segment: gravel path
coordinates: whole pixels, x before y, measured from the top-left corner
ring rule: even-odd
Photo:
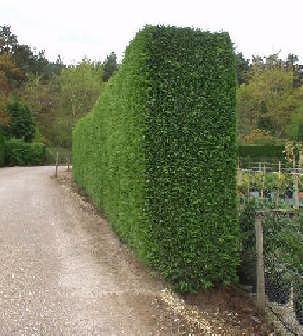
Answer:
[[[110,336],[114,335],[143,336],[220,335],[231,336],[251,336],[270,335],[266,330],[266,325],[255,318],[252,306],[246,299],[236,293],[217,290],[206,292],[185,301],[172,292],[159,280],[152,278],[148,270],[138,263],[129,250],[121,244],[106,221],[72,188],[70,174],[64,173],[62,167],[58,182],[54,177],[54,167],[37,167],[31,168],[16,167],[12,168],[0,168],[0,336]]]
[[[151,278],[145,270],[130,259],[104,220],[81,206],[81,202],[50,177],[54,172],[54,167],[41,167],[27,168],[0,168],[0,336],[27,335],[51,336],[86,335],[177,335],[176,329],[167,313],[166,309],[160,307],[157,299],[163,288],[161,283]]]

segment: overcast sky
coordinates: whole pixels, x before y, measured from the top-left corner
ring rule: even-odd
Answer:
[[[59,53],[66,63],[76,62],[85,56],[95,60],[103,60],[109,52],[115,51],[120,59],[126,46],[140,28],[146,24],[167,24],[181,26],[189,26],[205,30],[216,31],[224,30],[230,33],[233,43],[249,58],[254,52],[263,55],[280,51],[283,57],[289,52],[298,54],[303,62],[303,0],[290,0],[286,1],[274,0],[154,0],[87,0],[83,1],[71,0],[0,0],[0,25],[6,24],[11,25],[20,42],[28,44],[45,50],[48,57],[54,61]]]

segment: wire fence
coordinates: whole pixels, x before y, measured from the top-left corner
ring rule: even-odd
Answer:
[[[303,199],[302,195],[303,181],[303,172],[301,167],[285,167],[280,163],[269,167],[262,163],[257,165],[253,165],[248,168],[238,168],[238,189],[240,200],[240,219],[242,240],[241,261],[239,276],[242,284],[249,287],[252,292],[256,294],[256,304],[262,313],[266,309],[271,311],[289,335],[303,335]]]

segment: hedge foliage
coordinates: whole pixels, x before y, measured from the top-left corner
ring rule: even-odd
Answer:
[[[285,161],[285,152],[284,154],[285,146],[283,145],[240,145],[238,150],[240,159],[244,159],[254,161],[274,161],[272,160],[281,161]]]
[[[5,162],[7,166],[29,166],[42,165],[45,163],[46,155],[46,146],[41,143],[29,143],[19,139],[10,139],[6,141],[6,157]]]
[[[179,290],[190,291],[211,286],[216,283],[229,283],[236,279],[236,269],[239,262],[239,230],[236,207],[236,167],[235,78],[235,63],[230,39],[228,33],[212,33],[186,28],[147,26],[137,34],[126,50],[124,61],[118,72],[112,77],[91,114],[79,121],[73,133],[73,172],[76,182],[87,191],[97,206],[102,208],[119,236],[133,248],[141,259],[154,267]]]

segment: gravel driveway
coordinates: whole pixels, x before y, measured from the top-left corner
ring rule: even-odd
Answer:
[[[266,325],[254,317],[254,307],[243,296],[233,292],[217,290],[203,292],[191,299],[184,300],[165,287],[163,283],[150,275],[150,271],[140,264],[127,248],[121,244],[106,221],[99,215],[89,203],[73,190],[70,175],[61,170],[58,181],[53,176],[55,171],[54,167],[36,167],[32,168],[15,167],[11,168],[0,168],[0,336],[72,336],[111,336],[115,335],[142,336],[220,335],[229,336],[269,335]]]
[[[160,282],[151,278],[141,266],[135,263],[118,241],[105,221],[99,216],[81,206],[81,202],[49,176],[54,175],[54,167],[36,167],[32,168],[14,167],[0,169],[0,326],[0,336],[27,335],[76,335],[177,335],[176,328],[165,310],[160,307],[157,298],[163,288]]]

